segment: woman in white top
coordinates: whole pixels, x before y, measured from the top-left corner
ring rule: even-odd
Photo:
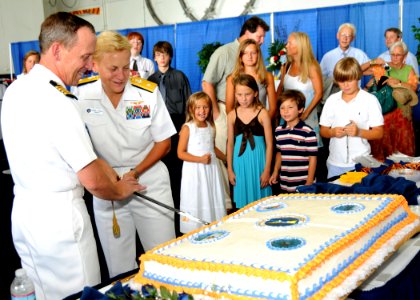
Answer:
[[[281,70],[282,78],[281,82],[277,90],[277,96],[280,96],[284,90],[290,90],[292,89],[300,91],[304,94],[306,99],[305,108],[301,116],[301,120],[314,129],[318,138],[318,147],[322,146],[319,131],[319,124],[317,106],[320,101],[321,101],[323,93],[322,74],[319,64],[314,56],[309,38],[307,34],[302,32],[292,32],[289,36],[286,46],[288,61],[287,63],[283,65]]]

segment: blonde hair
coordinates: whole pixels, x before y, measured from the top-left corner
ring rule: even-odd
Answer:
[[[300,78],[303,83],[306,83],[309,77],[310,70],[311,66],[315,65],[320,71],[320,67],[319,64],[315,58],[310,41],[309,37],[306,33],[302,32],[293,32],[289,34],[295,38],[295,39],[298,50],[298,62],[300,66]],[[291,61],[291,57],[288,57],[288,60]]]
[[[343,82],[355,80],[360,80],[363,74],[360,66],[358,62],[355,58],[351,57],[347,57],[339,60],[336,64],[334,68],[333,75],[335,83],[336,82]]]
[[[113,31],[105,31],[98,35],[96,43],[96,48],[93,57],[94,61],[101,61],[103,54],[122,51],[126,51],[130,52],[131,46],[127,38],[123,36],[117,32]]]
[[[195,93],[190,96],[187,102],[186,117],[186,122],[194,121],[195,123],[195,117],[194,110],[195,112],[196,102],[199,100],[204,100],[206,101],[208,106],[209,106],[209,113],[206,119],[206,121],[208,121],[212,127],[216,127],[215,126],[213,118],[212,103],[210,97],[204,92],[200,91]]]
[[[241,42],[239,46],[238,53],[236,60],[235,66],[232,73],[232,78],[236,78],[239,74],[246,72],[243,70],[245,69],[244,64],[242,58],[245,52],[246,48],[250,45],[255,45],[256,50],[257,52],[257,56],[256,69],[258,77],[258,81],[262,84],[266,84],[266,69],[265,67],[263,58],[260,47],[255,40],[250,39],[246,39]]]

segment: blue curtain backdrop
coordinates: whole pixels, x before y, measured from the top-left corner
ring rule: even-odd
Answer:
[[[201,83],[202,75],[198,65],[198,57],[197,53],[201,50],[203,44],[206,44],[218,41],[222,44],[229,43],[239,36],[240,31],[242,24],[246,18],[244,17],[221,19],[221,22],[209,21],[203,21],[191,23],[186,23],[178,24],[176,28],[176,65],[174,65],[177,69],[182,70],[190,80],[191,87],[193,92],[201,90]]]
[[[274,32],[274,38],[286,41],[288,35],[293,31],[303,31],[309,35],[315,55],[319,61],[326,52],[337,47],[336,33],[340,24],[347,22],[353,23],[357,29],[356,37],[353,46],[363,49],[372,59],[386,50],[383,33],[387,27],[399,27],[399,0],[386,0],[370,3],[362,3],[333,7],[274,13],[273,17],[274,27],[269,29]],[[238,37],[242,24],[250,16],[238,16],[240,17],[177,24],[154,27],[117,30],[122,34],[126,35],[129,31],[138,31],[142,33],[145,39],[145,44],[142,55],[153,60],[153,46],[157,41],[164,40],[168,41],[174,46],[174,55],[172,66],[184,72],[189,78],[193,92],[200,90],[202,77],[198,64],[198,53],[204,44],[213,42],[228,43]],[[411,29],[413,25],[419,27],[420,7],[420,0],[403,0],[403,24],[404,40],[407,44],[411,52],[416,53],[417,43]],[[32,49],[39,49],[37,41],[12,43],[12,54],[15,72],[18,75],[22,69],[22,60],[25,53]],[[268,32],[261,50],[266,60],[270,43],[271,32]],[[261,14],[260,17],[270,24],[270,14]]]

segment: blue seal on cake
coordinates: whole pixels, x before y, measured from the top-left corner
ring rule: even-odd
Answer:
[[[304,215],[294,214],[286,214],[282,215],[276,215],[257,221],[256,225],[260,227],[281,228],[289,228],[294,227],[301,226],[306,223],[309,219],[309,217]]]
[[[331,208],[332,211],[338,214],[350,214],[359,212],[365,209],[365,206],[362,204],[354,202],[346,202],[348,203],[344,203],[336,205],[332,207]]]
[[[287,236],[285,237],[281,237],[272,239],[266,242],[266,245],[269,249],[274,250],[278,250],[282,251],[286,250],[286,251],[290,250],[294,250],[303,247],[306,243],[305,239],[304,239],[300,237],[295,237]]]
[[[200,244],[211,243],[224,238],[228,235],[229,235],[229,232],[224,230],[217,230],[215,231],[209,231],[200,233],[193,235],[189,238],[191,242],[192,243],[196,244]]]
[[[262,203],[258,205],[257,204],[256,211],[259,212],[268,212],[282,209],[288,206],[286,204],[282,202],[269,202],[267,203]]]

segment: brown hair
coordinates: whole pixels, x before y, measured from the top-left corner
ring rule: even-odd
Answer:
[[[241,36],[243,36],[247,30],[248,31],[251,33],[255,33],[257,31],[258,27],[261,27],[265,32],[269,31],[269,27],[265,21],[260,18],[256,16],[254,16],[245,21],[241,28],[240,35]]]
[[[401,30],[398,28],[393,27],[386,29],[384,33],[384,37],[386,37],[386,33],[388,32],[392,32],[396,34],[398,38],[402,38],[403,34]]]
[[[172,46],[169,42],[165,41],[160,41],[156,43],[153,48],[153,56],[155,56],[156,52],[158,52],[167,53],[170,57],[171,59],[173,56],[173,50]]]
[[[254,100],[252,104],[252,106],[257,107],[263,107],[263,105],[259,100],[258,96],[259,90],[258,85],[254,77],[250,75],[243,73],[234,78],[233,80],[233,84],[236,90],[236,86],[239,85],[246,86],[250,88],[255,92],[257,92],[257,94],[254,98]],[[239,106],[238,105],[238,102],[235,97],[235,107]]]
[[[28,51],[25,55],[23,59],[23,73],[25,74],[29,71],[26,68],[26,60],[31,56],[35,55],[37,58],[37,62],[36,62],[37,64],[40,60],[40,53],[34,50],[29,50],[31,51]]]
[[[297,90],[286,90],[279,96],[279,100],[280,104],[288,100],[295,102],[297,104],[298,110],[303,109],[305,106],[306,99],[303,93]]]

